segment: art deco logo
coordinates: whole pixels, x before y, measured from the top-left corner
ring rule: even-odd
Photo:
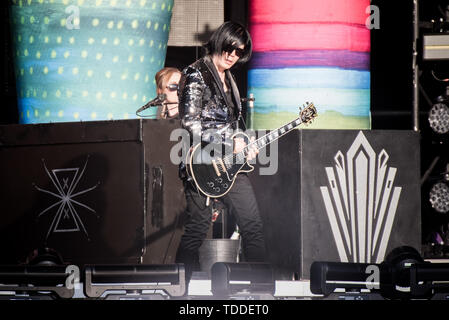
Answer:
[[[335,167],[325,167],[329,185],[320,187],[326,210],[341,262],[378,263],[383,261],[390,236],[402,188],[393,186],[397,169],[386,165],[390,156],[384,149],[377,155],[364,135],[361,130],[345,155],[339,150],[335,156]]]
[[[57,193],[47,190],[45,190],[33,184],[38,191],[49,194],[55,197],[58,201],[48,207],[38,214],[38,219],[45,214],[55,214],[47,232],[46,239],[54,232],[78,232],[83,231],[89,240],[89,236],[85,226],[78,212],[79,208],[84,208],[99,218],[94,209],[74,199],[76,197],[91,191],[98,187],[99,183],[92,187],[81,191],[77,191],[77,187],[87,167],[88,158],[80,172],[80,168],[53,169],[50,173],[43,158],[44,168]]]

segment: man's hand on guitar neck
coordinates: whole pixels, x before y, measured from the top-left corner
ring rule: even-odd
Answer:
[[[246,146],[246,144],[245,140],[241,137],[235,137],[234,140],[234,153],[238,153],[242,151]],[[249,161],[257,157],[257,155],[259,152],[259,151],[255,146],[251,146],[247,155],[247,161]],[[253,142],[255,141],[255,137],[251,137],[251,142]]]

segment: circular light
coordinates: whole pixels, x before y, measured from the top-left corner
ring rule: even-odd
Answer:
[[[449,108],[446,104],[442,103],[438,103],[434,105],[433,106],[429,112],[429,116],[428,119],[431,127],[433,131],[439,134],[444,134],[448,132],[449,132]]]
[[[429,200],[432,206],[437,212],[444,213],[449,212],[449,186],[445,183],[441,182],[434,184],[430,191],[430,198]]]

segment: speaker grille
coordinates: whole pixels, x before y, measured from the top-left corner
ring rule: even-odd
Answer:
[[[169,35],[168,46],[201,46],[208,40],[211,33],[221,25],[224,21],[224,0],[176,0],[174,4],[171,23],[171,27]]]

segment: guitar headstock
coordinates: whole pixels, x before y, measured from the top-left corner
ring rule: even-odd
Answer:
[[[317,110],[316,109],[313,103],[306,102],[306,105],[303,105],[303,108],[300,108],[300,117],[301,119],[304,124],[308,124],[312,122],[314,118],[318,116]]]

